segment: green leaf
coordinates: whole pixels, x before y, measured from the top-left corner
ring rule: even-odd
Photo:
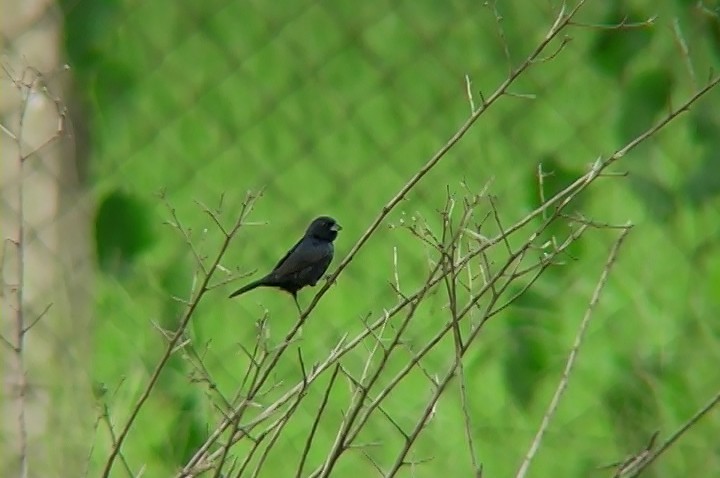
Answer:
[[[546,201],[563,190],[584,173],[580,170],[568,168],[561,164],[555,156],[551,155],[545,155],[540,162],[543,174],[542,185],[543,195]],[[541,205],[541,200],[539,192],[540,183],[538,176],[538,170],[536,165],[528,176],[528,201],[534,209]],[[582,205],[583,198],[579,197],[575,204]]]
[[[683,185],[682,190],[684,196],[692,207],[701,207],[718,196],[720,191],[720,120],[715,107],[702,104],[691,110],[689,126],[691,134],[698,144],[702,146],[705,151],[701,161],[692,171],[688,173]]]
[[[713,13],[707,12],[702,16],[705,20],[704,28],[708,32],[707,36],[711,50],[718,59],[720,59],[720,7],[716,7]]]
[[[163,454],[174,464],[181,466],[190,459],[207,438],[207,419],[203,414],[203,405],[195,393],[189,391],[183,394],[178,393],[170,402],[176,409],[178,413],[177,419],[170,425],[169,435],[174,438],[166,443],[167,448]]]
[[[134,67],[119,60],[112,45],[117,41],[118,22],[124,20],[121,16],[121,2],[117,0],[78,0],[61,0],[60,5],[64,22],[64,40],[68,61],[83,87],[80,91],[84,94],[84,99],[97,103],[96,108],[108,114],[108,108],[114,105],[124,105],[123,100],[137,84],[137,76],[133,73]]]
[[[717,112],[717,108],[715,104],[700,103],[690,111],[688,127],[690,128],[690,133],[698,143],[705,146],[717,148],[720,144],[720,117]]]
[[[61,0],[59,4],[63,13],[65,46],[68,57],[74,68],[78,70],[92,69],[96,67],[99,59],[103,57],[103,52],[110,52],[108,48],[109,38],[117,30],[117,20],[122,20],[121,13],[121,2],[117,0]]]
[[[707,151],[701,163],[688,177],[683,187],[685,195],[693,207],[701,207],[707,202],[713,200],[720,195],[720,151],[715,149]]]
[[[513,303],[510,316],[507,323],[509,339],[506,349],[507,353],[504,362],[504,379],[507,387],[514,400],[522,407],[528,409],[532,403],[545,375],[548,362],[548,353],[546,349],[547,338],[551,335],[547,333],[547,321],[542,320],[552,308],[551,302],[538,293],[532,290],[528,290]],[[515,294],[519,292],[519,288],[510,293]]]
[[[99,206],[95,221],[96,258],[101,269],[107,273],[121,275],[129,268],[139,255],[150,247],[154,240],[147,206],[139,199],[126,193],[116,190],[111,193],[103,199]]]
[[[647,444],[648,439],[659,423],[659,413],[655,391],[653,387],[656,377],[657,367],[653,360],[620,363],[617,368],[616,377],[605,391],[602,398],[609,415],[619,442],[623,444],[623,448],[636,449]]]
[[[160,322],[163,327],[172,330],[176,329],[184,307],[180,301],[174,299],[174,297],[183,297],[187,295],[188,291],[188,285],[192,280],[192,269],[188,263],[186,255],[180,253],[171,261],[166,266],[161,273],[160,280],[164,299],[162,313],[160,317]]]
[[[628,66],[636,56],[641,55],[653,38],[654,31],[651,26],[646,28],[610,29],[599,29],[590,52],[591,60],[600,71],[610,76],[618,77],[622,76]],[[606,25],[614,25],[622,23],[633,23],[645,21],[652,16],[636,11],[628,11],[624,6],[624,2],[615,0],[612,9],[602,22]]]
[[[630,176],[630,186],[635,195],[640,199],[648,213],[657,221],[664,222],[671,218],[675,214],[677,207],[676,194],[667,187],[656,180],[652,178],[645,177],[639,174],[634,174]]]
[[[665,68],[659,67],[644,72],[633,79],[623,93],[622,110],[617,127],[620,140],[624,143],[630,141],[651,127],[660,112],[666,109],[669,102],[673,84],[672,76],[669,70]]]
[[[583,171],[566,167],[558,161],[554,155],[546,155],[541,161],[543,178],[542,183],[542,197],[547,201],[570,185],[583,174]],[[543,200],[540,195],[540,181],[538,177],[538,170],[536,166],[529,173],[526,180],[528,185],[525,189],[528,195],[527,201],[532,209],[536,209],[541,206]],[[540,238],[539,242],[544,243],[554,238],[558,242],[563,242],[570,232],[567,221],[563,219],[551,223]],[[585,196],[580,195],[573,201],[573,205],[565,209],[565,214],[572,214],[580,211],[585,203]],[[577,258],[581,256],[584,250],[582,241],[578,240],[568,247],[567,252],[571,257]],[[560,269],[551,268],[546,271],[551,274]],[[548,215],[552,214],[553,209],[549,209]]]

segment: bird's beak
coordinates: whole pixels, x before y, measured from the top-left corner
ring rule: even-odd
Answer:
[[[334,223],[331,227],[331,231],[337,232],[341,230],[342,230],[342,228],[338,223]]]

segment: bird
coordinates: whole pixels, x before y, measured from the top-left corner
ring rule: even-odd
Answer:
[[[291,294],[300,313],[302,313],[297,298],[297,292],[306,286],[314,286],[327,270],[334,256],[334,249],[333,242],[342,228],[334,218],[327,216],[321,216],[314,219],[307,228],[303,236],[284,256],[268,274],[242,287],[230,294],[229,298],[233,298],[259,287],[272,287],[280,289]]]

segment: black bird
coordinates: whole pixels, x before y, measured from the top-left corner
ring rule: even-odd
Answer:
[[[333,242],[342,228],[332,217],[322,216],[313,220],[307,229],[303,237],[290,249],[269,274],[233,292],[229,297],[234,297],[259,287],[276,287],[291,294],[299,311],[301,311],[297,298],[297,292],[305,286],[314,286],[327,270],[333,258],[334,252]]]

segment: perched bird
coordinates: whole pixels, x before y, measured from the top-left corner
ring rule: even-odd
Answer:
[[[301,311],[297,298],[297,292],[305,286],[314,286],[327,270],[333,258],[334,252],[333,242],[342,228],[332,217],[322,216],[313,220],[307,229],[303,237],[290,249],[269,274],[233,292],[229,297],[235,297],[258,287],[274,287],[286,291],[292,295],[297,307]]]

